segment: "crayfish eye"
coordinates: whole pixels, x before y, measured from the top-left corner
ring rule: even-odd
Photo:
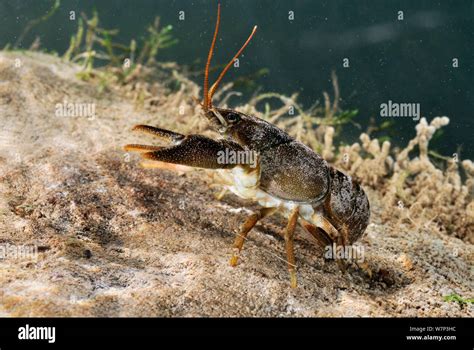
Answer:
[[[236,113],[232,113],[232,112],[228,114],[227,114],[226,118],[229,123],[235,123],[239,121],[240,120],[240,116]]]

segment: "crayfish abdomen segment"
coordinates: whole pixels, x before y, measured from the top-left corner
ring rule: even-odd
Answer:
[[[364,191],[360,185],[349,176],[331,167],[330,173],[331,181],[331,191],[324,204],[324,214],[333,224],[338,230],[343,237],[344,244],[351,244],[358,240],[365,230],[369,223],[370,215],[370,207],[368,199]]]

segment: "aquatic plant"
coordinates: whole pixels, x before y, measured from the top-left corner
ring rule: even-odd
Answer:
[[[377,139],[371,140],[367,134],[361,134],[362,147],[357,143],[351,146],[341,148],[340,155],[336,161],[342,165],[349,173],[355,176],[364,183],[382,191],[384,195],[382,219],[386,221],[398,220],[399,224],[403,223],[410,227],[419,229],[433,223],[437,225],[448,233],[472,242],[474,229],[474,202],[472,197],[473,189],[474,166],[471,160],[458,161],[456,154],[453,158],[446,158],[446,169],[437,168],[430,159],[428,146],[431,139],[436,131],[449,123],[449,117],[436,117],[429,124],[425,118],[421,118],[416,128],[417,134],[402,151],[390,151],[390,142],[385,141],[381,148]],[[463,183],[460,171],[461,166],[468,180]],[[409,156],[418,149],[418,156]]]
[[[133,38],[128,46],[113,40],[120,32],[116,29],[106,29],[99,26],[100,21],[98,12],[94,10],[90,20],[85,13],[81,13],[78,23],[76,34],[70,37],[70,44],[63,56],[64,60],[80,63],[84,69],[77,75],[81,78],[86,80],[97,76],[99,80],[99,91],[102,91],[114,82],[123,83],[129,82],[134,74],[141,69],[142,65],[150,66],[156,63],[156,57],[159,51],[174,46],[178,42],[172,35],[172,26],[166,26],[160,29],[160,20],[157,16],[152,24],[148,28],[148,34],[139,44]],[[103,61],[100,65],[93,64],[96,59]]]
[[[457,302],[461,309],[468,305],[469,304],[474,304],[474,298],[468,298],[466,299],[458,295],[458,294],[453,293],[449,295],[443,297],[443,300],[447,302]]]
[[[172,26],[168,25],[160,29],[160,17],[156,17],[152,25],[148,26],[148,35],[144,41],[143,47],[136,62],[140,64],[144,63],[149,65],[154,63],[159,50],[167,48],[173,46],[179,41],[171,35]]]
[[[13,46],[14,48],[18,48],[20,44],[22,44],[24,39],[26,36],[33,28],[41,23],[48,21],[52,16],[56,13],[60,6],[60,0],[55,0],[52,6],[46,13],[46,14],[38,18],[32,20],[27,23],[22,32],[17,39],[14,45]]]

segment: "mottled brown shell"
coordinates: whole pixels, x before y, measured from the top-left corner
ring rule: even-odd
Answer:
[[[324,205],[324,210],[325,214],[342,235],[345,244],[351,244],[358,240],[365,230],[369,223],[370,215],[370,208],[368,199],[364,191],[360,185],[350,177],[338,170],[331,167],[330,173],[331,181],[331,191]]]
[[[293,141],[275,146],[266,150],[261,153],[260,163],[261,169],[260,188],[272,195],[280,199],[317,205],[321,203],[329,192],[329,179],[328,175],[329,167],[326,161],[306,146],[297,141]]]

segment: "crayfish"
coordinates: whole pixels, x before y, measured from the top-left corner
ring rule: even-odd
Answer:
[[[199,102],[204,115],[212,127],[222,136],[216,140],[202,135],[194,134],[186,135],[155,127],[144,125],[137,125],[132,129],[151,134],[166,142],[168,147],[132,144],[125,146],[125,151],[140,151],[143,158],[155,161],[215,170],[224,187],[239,197],[256,201],[262,207],[246,219],[236,236],[230,261],[231,266],[236,265],[248,233],[258,221],[277,212],[289,219],[284,235],[287,260],[291,286],[296,288],[297,282],[294,249],[294,235],[297,222],[325,247],[332,246],[346,247],[361,237],[369,223],[370,211],[368,198],[357,182],[329,165],[323,158],[308,147],[274,125],[262,119],[233,110],[213,106],[212,98],[227,71],[247,46],[258,29],[256,25],[244,44],[222,71],[213,85],[209,88],[209,69],[219,29],[220,17],[220,5],[218,5],[216,25],[204,72],[203,100]],[[257,161],[251,164],[243,162],[226,162],[221,159],[221,154],[255,152]],[[344,270],[344,264],[337,259],[340,267]]]

